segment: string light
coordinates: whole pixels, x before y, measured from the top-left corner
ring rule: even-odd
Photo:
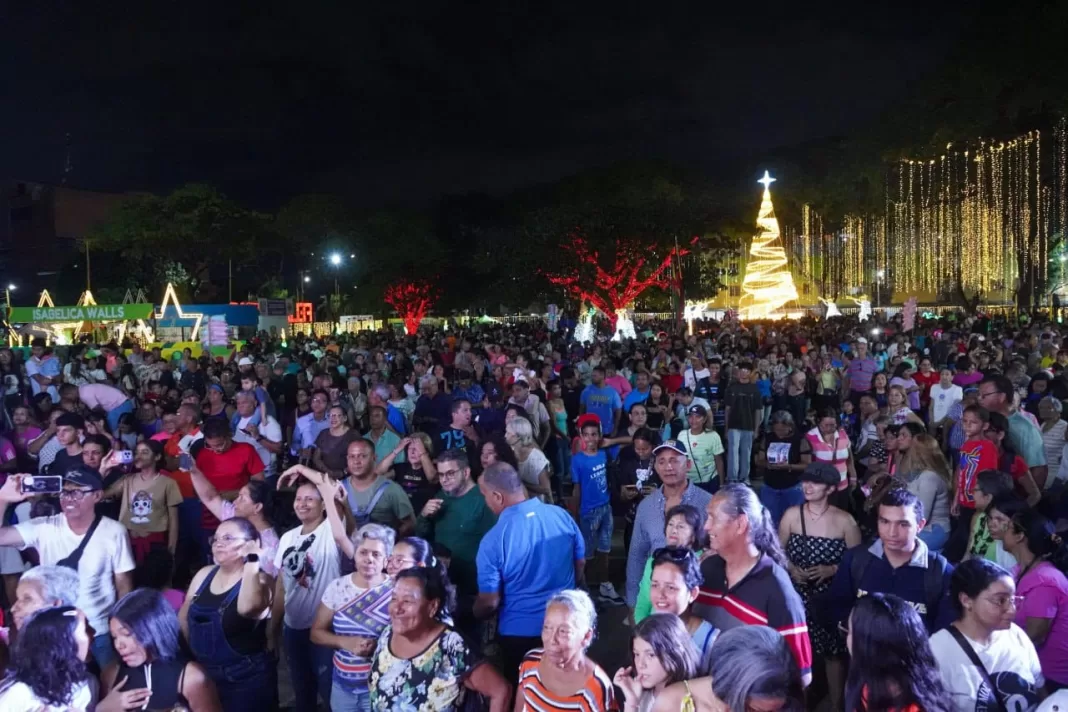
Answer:
[[[769,186],[774,180],[767,171],[759,182],[765,186],[757,222],[758,231],[753,239],[742,285],[741,313],[743,318],[754,319],[767,318],[771,313],[790,301],[796,301],[798,296],[789,268],[784,248],[781,243],[778,221],[775,216]]]

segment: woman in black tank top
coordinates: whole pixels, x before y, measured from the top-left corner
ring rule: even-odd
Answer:
[[[158,590],[140,589],[126,595],[116,604],[109,622],[110,633],[120,662],[108,666],[101,675],[101,700],[97,708],[101,712],[109,712],[129,709],[170,710],[180,706],[195,712],[217,712],[222,709],[213,686],[202,668],[182,653],[179,641],[179,623],[176,613]]]

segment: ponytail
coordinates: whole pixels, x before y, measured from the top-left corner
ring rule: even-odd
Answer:
[[[1019,533],[1023,534],[1029,550],[1036,557],[1047,561],[1063,573],[1068,573],[1068,548],[1061,536],[1057,534],[1053,522],[1032,509],[1026,509],[1012,516],[1012,526]]]
[[[715,496],[723,498],[727,514],[733,518],[743,515],[748,518],[751,543],[762,553],[766,555],[784,569],[787,565],[787,559],[779,541],[770,513],[759,501],[754,491],[748,486],[738,483],[731,483],[720,489]]]

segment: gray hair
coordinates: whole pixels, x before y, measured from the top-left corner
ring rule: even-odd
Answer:
[[[259,401],[256,396],[252,391],[239,390],[235,395],[235,401],[239,398],[250,398],[255,401]]]
[[[432,373],[428,373],[419,379],[420,386],[435,385],[437,384],[437,379]]]
[[[40,565],[23,572],[19,582],[27,582],[36,583],[40,589],[41,597],[49,607],[54,606],[76,606],[80,584],[78,573],[74,570],[64,566]]]
[[[1052,396],[1047,396],[1041,399],[1040,404],[1044,402],[1052,408],[1058,414],[1062,413],[1063,409],[1063,403],[1058,399]]]
[[[788,410],[779,410],[771,414],[770,423],[773,424],[779,423],[793,426],[795,423],[793,416]]]
[[[498,462],[484,470],[480,479],[486,486],[506,494],[515,494],[525,491],[524,485],[516,470],[506,462]]]
[[[752,699],[786,699],[783,710],[805,710],[802,680],[799,668],[782,635],[767,626],[739,626],[723,632],[713,644],[710,671],[712,693],[731,710],[748,710]]]
[[[373,393],[384,401],[388,401],[391,394],[388,386],[382,383],[378,383],[373,389]]]
[[[526,418],[516,418],[508,423],[506,430],[509,427],[520,443],[525,446],[534,444],[535,442],[532,423]]]
[[[385,549],[385,557],[388,558],[391,554],[393,550],[395,542],[395,531],[391,528],[383,525],[372,523],[368,523],[357,529],[351,536],[351,541],[355,549],[365,540],[372,540],[382,542]]]
[[[566,607],[579,627],[596,634],[597,615],[595,607],[590,597],[585,591],[578,589],[567,589],[558,592],[549,599],[546,607],[546,611],[554,605],[560,605]],[[592,642],[592,635],[590,641]]]

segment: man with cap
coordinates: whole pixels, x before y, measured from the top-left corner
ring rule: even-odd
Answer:
[[[873,377],[879,369],[878,362],[869,355],[867,339],[862,336],[857,338],[853,345],[855,353],[854,357],[847,367],[842,390],[843,393],[848,393],[849,400],[853,401],[855,407],[859,407],[859,398],[865,393],[871,390]]]
[[[81,436],[85,426],[84,420],[79,414],[67,412],[59,416],[56,421],[56,438],[62,448],[56,455],[51,463],[46,469],[48,474],[63,476],[66,472],[83,464]]]
[[[654,449],[654,468],[662,483],[658,489],[641,501],[636,512],[626,569],[625,601],[633,612],[646,562],[655,550],[666,545],[665,533],[666,513],[676,506],[684,504],[694,507],[703,519],[712,495],[691,482],[687,476],[691,466],[687,447],[682,440],[668,440]]]
[[[695,404],[689,407],[686,414],[688,427],[680,432],[677,439],[686,445],[690,458],[690,468],[687,473],[688,479],[710,493],[715,493],[723,483],[725,472],[723,459],[724,449],[720,436],[710,426],[710,420],[707,408],[703,405]]]
[[[21,549],[36,548],[41,564],[66,566],[78,572],[80,582],[77,605],[84,613],[95,634],[91,650],[99,666],[105,667],[116,659],[108,625],[108,613],[117,600],[132,590],[135,564],[126,528],[117,521],[96,515],[95,507],[102,497],[102,481],[99,474],[83,465],[64,473],[63,487],[59,497],[61,512],[55,515],[35,518],[13,526],[0,528],[0,546],[13,546]],[[14,475],[0,489],[0,521],[9,506],[29,499],[33,493],[23,493],[23,481],[29,489],[33,484],[31,475]]]

